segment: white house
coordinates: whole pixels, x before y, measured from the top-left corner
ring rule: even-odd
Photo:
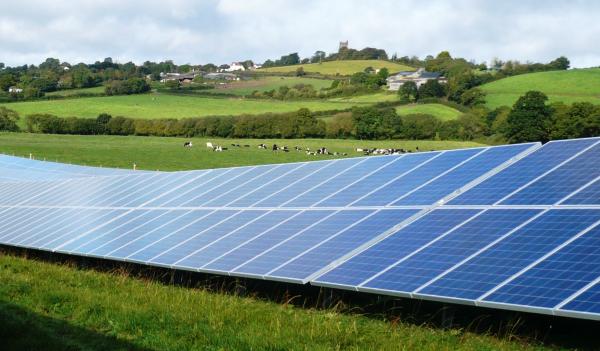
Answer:
[[[446,78],[441,75],[441,73],[435,72],[428,72],[421,68],[416,71],[408,71],[400,72],[394,75],[387,78],[388,89],[392,91],[397,91],[405,83],[409,81],[414,81],[418,88],[423,84],[430,80],[436,80],[441,83],[445,83],[447,82]]]
[[[232,62],[230,66],[229,64],[229,68],[222,69],[221,71],[225,72],[244,71],[246,70],[242,63],[238,62]]]
[[[24,89],[13,86],[10,86],[12,87],[9,87],[8,92],[11,93],[15,94],[22,93]]]

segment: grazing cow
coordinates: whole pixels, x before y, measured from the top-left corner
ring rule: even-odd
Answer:
[[[244,145],[243,146],[243,147],[248,148],[251,146],[247,144],[246,144]]]
[[[207,142],[206,145],[207,148],[214,149],[214,147],[212,143],[211,142]]]
[[[189,142],[184,142],[184,147],[190,147],[190,149],[193,145],[191,141],[187,141]]]
[[[258,148],[261,149],[267,149],[267,145],[263,143],[262,143],[260,144],[259,144]]]
[[[272,149],[272,151],[277,151],[278,149],[278,148],[277,144],[273,144]]]
[[[297,151],[301,151],[304,149],[300,148],[302,147],[296,146],[293,148]]]

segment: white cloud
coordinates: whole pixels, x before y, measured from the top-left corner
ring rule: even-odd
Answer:
[[[360,48],[367,46],[385,48],[390,54],[426,56],[446,49],[456,56],[483,61],[494,58],[547,61],[561,55],[567,55],[575,66],[600,65],[600,47],[593,44],[600,35],[600,23],[596,19],[600,4],[594,1],[571,1],[513,0],[501,2],[466,0],[445,1],[387,0],[372,2],[341,0],[317,1],[269,0],[222,0],[76,1],[57,0],[51,1],[20,0],[3,5],[0,15],[0,61],[12,65],[41,62],[48,56],[72,62],[101,60],[108,55],[121,62],[172,59],[179,63],[220,63],[248,58],[260,61],[297,51],[305,58],[316,50],[335,51],[339,40],[349,40],[351,47]]]

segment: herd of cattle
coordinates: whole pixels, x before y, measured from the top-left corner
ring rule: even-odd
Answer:
[[[356,152],[362,153],[365,155],[394,155],[413,152],[412,150],[408,150],[401,148],[396,149],[394,148],[356,148]],[[313,150],[307,147],[303,148],[299,146],[295,146],[294,149],[297,152],[304,152],[308,155],[322,155],[345,156],[348,154],[346,153],[331,152],[325,147],[323,147]],[[290,152],[289,146],[279,146],[275,143],[270,147],[263,143],[258,145],[258,149],[271,150],[274,152]],[[228,151],[228,147],[224,147],[220,145],[215,145],[211,142],[207,142],[206,147],[216,152]],[[238,148],[250,148],[250,144],[245,144],[241,145],[236,143],[231,143],[231,147]],[[193,147],[193,143],[190,141],[184,143],[183,147]],[[419,151],[418,145],[415,152]]]

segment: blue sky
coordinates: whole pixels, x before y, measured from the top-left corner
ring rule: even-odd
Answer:
[[[574,67],[600,66],[600,46],[596,44],[600,34],[600,2],[579,0],[571,1],[514,0],[496,1],[455,0],[447,1],[380,0],[375,2],[344,0],[270,0],[154,0],[50,1],[20,0],[2,3],[0,14],[0,61],[10,65],[38,63],[47,57],[56,57],[72,63],[97,61],[109,56],[119,62],[172,59],[177,63],[225,63],[237,60],[252,59],[259,62],[297,51],[303,57],[309,57],[315,50],[336,51],[339,40],[348,40],[354,49],[368,46],[386,49],[389,54],[426,56],[448,49],[453,55],[481,61],[489,61],[495,57],[525,61],[547,61],[562,55],[569,57]]]

